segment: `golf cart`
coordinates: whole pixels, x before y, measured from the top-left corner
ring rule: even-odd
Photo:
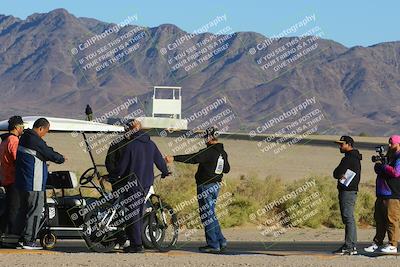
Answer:
[[[49,172],[45,202],[38,238],[45,249],[51,249],[55,247],[58,238],[64,239],[73,238],[83,238],[90,250],[98,252],[109,252],[120,242],[121,235],[124,231],[125,224],[116,223],[118,215],[123,215],[126,210],[122,207],[114,204],[124,199],[122,195],[111,201],[109,197],[112,189],[107,181],[108,176],[104,165],[96,164],[93,149],[93,143],[106,136],[110,142],[125,131],[122,126],[118,126],[88,121],[70,119],[46,117],[50,123],[50,132],[59,132],[70,133],[74,138],[82,134],[84,146],[82,153],[88,153],[92,165],[78,179],[75,173],[71,171],[57,171]],[[178,236],[178,225],[176,215],[171,207],[163,202],[160,196],[156,195],[152,186],[145,200],[145,209],[143,213],[144,227],[142,235],[143,243],[146,248],[154,248],[160,251],[168,251],[176,244]],[[32,128],[33,124],[39,117],[23,117],[26,128]],[[18,237],[2,236],[2,243],[17,243]],[[8,126],[7,121],[0,121],[0,131],[6,131]],[[87,195],[83,194],[85,190],[96,193]],[[73,194],[67,193],[73,190]]]

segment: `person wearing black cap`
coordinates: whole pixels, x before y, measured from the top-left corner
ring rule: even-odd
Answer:
[[[335,254],[346,255],[353,255],[357,254],[357,250],[356,246],[357,240],[357,235],[356,222],[354,216],[354,210],[357,197],[358,187],[361,176],[361,162],[362,156],[357,149],[354,149],[354,140],[349,136],[343,136],[337,141],[334,142],[338,144],[341,153],[345,154],[340,163],[335,169],[333,173],[333,177],[338,180],[337,184],[337,188],[339,192],[339,198],[340,210],[343,224],[345,225],[345,244],[333,253]]]
[[[167,156],[166,159],[169,164],[174,161],[192,164],[199,164],[195,177],[197,186],[197,194],[200,216],[204,228],[207,245],[199,248],[200,252],[209,253],[218,253],[225,250],[227,245],[227,241],[223,235],[215,211],[215,207],[222,181],[223,173],[228,173],[230,170],[230,166],[228,160],[228,156],[224,149],[223,144],[218,142],[218,129],[214,127],[211,127],[205,130],[204,138],[207,147],[193,154],[173,156]]]
[[[24,124],[23,119],[19,116],[13,116],[8,121],[8,133],[1,135],[0,137],[2,141],[0,145],[0,183],[4,188],[6,193],[4,213],[0,217],[0,232],[7,232],[8,234],[17,235],[23,230],[19,226],[18,222],[20,221],[20,212],[18,208],[20,200],[19,195],[15,186],[16,160],[19,141],[20,136],[23,134],[24,128]]]

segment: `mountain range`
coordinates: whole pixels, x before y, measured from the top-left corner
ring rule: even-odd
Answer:
[[[127,99],[137,96],[141,104],[151,99],[153,85],[182,86],[183,117],[190,117],[221,98],[228,99],[226,104],[236,116],[229,126],[229,131],[250,131],[301,104],[308,98],[316,97],[316,105],[325,116],[319,123],[318,133],[385,135],[396,133],[400,125],[400,47],[400,41],[386,42],[366,47],[358,46],[349,48],[335,41],[311,36],[299,37],[284,37],[273,40],[254,32],[235,32],[227,26],[220,36],[206,32],[191,35],[174,25],[166,24],[155,27],[111,24],[94,19],[77,17],[62,8],[47,13],[33,14],[23,20],[12,16],[0,15],[0,120],[15,114],[57,116],[83,119],[85,105],[90,103],[96,115],[101,115],[124,103]],[[286,125],[312,110],[308,108],[285,120],[281,125]],[[220,113],[222,108],[210,110],[201,120],[205,120]],[[266,47],[261,45],[271,41]],[[122,111],[122,115],[130,111]]]

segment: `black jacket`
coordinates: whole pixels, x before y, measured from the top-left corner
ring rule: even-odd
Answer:
[[[199,164],[198,169],[195,176],[197,185],[207,184],[212,183],[221,182],[223,174],[215,174],[215,171],[219,157],[221,154],[224,160],[224,164],[223,173],[228,173],[230,170],[230,166],[228,160],[228,156],[224,149],[223,144],[218,143],[214,145],[207,145],[207,148],[203,149],[196,153],[192,154],[174,156],[174,161],[195,164]]]
[[[90,106],[88,104],[85,110],[85,114],[88,115],[92,114],[93,112]]]
[[[1,134],[0,137],[0,141],[4,141],[11,135],[13,134],[10,133],[3,133],[5,134]]]
[[[105,165],[109,175],[109,182],[113,184],[114,185],[117,180],[117,173],[116,175],[118,165],[121,159],[124,152],[124,150],[129,141],[129,139],[124,136],[120,136],[120,140],[114,140],[111,144],[108,150],[105,162]]]
[[[336,168],[333,173],[333,178],[338,179],[338,183],[337,187],[339,191],[358,191],[358,186],[360,181],[361,173],[361,164],[362,156],[359,152],[358,150],[354,149],[352,151],[346,152],[340,163]],[[356,174],[349,186],[347,187],[339,182],[340,178],[346,173],[347,169],[349,169],[354,172],[356,173]]]

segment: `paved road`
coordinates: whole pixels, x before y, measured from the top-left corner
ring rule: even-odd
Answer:
[[[277,242],[233,241],[228,243],[228,248],[224,254],[225,255],[260,255],[283,256],[301,255],[306,256],[335,257],[332,252],[343,244],[339,242]],[[50,251],[35,251],[11,249],[0,249],[0,254],[30,254],[43,253],[47,254],[58,253],[87,253],[94,254],[87,247],[83,240],[59,240],[55,248]],[[188,242],[178,242],[177,247],[166,254],[175,255],[184,255],[198,253],[198,247],[203,246],[204,242],[193,241]],[[358,245],[358,250],[360,255],[371,257],[381,256],[383,255],[363,253],[363,248],[371,245],[367,242],[360,242]],[[147,253],[151,254],[159,252],[152,250],[146,250]],[[394,256],[400,256],[400,254]]]
[[[288,255],[296,255],[300,254],[305,255],[332,255],[331,252],[341,246],[343,243],[334,242],[272,242],[232,241],[228,243],[228,248],[225,254],[232,255],[243,255],[250,254],[255,255],[257,254],[283,256]],[[53,251],[66,252],[90,252],[83,241],[79,240],[61,240]],[[178,242],[177,246],[171,253],[177,252],[188,253],[198,253],[198,247],[205,244],[202,242],[192,242]],[[361,252],[363,248],[369,245],[369,243],[359,243],[359,251]]]

